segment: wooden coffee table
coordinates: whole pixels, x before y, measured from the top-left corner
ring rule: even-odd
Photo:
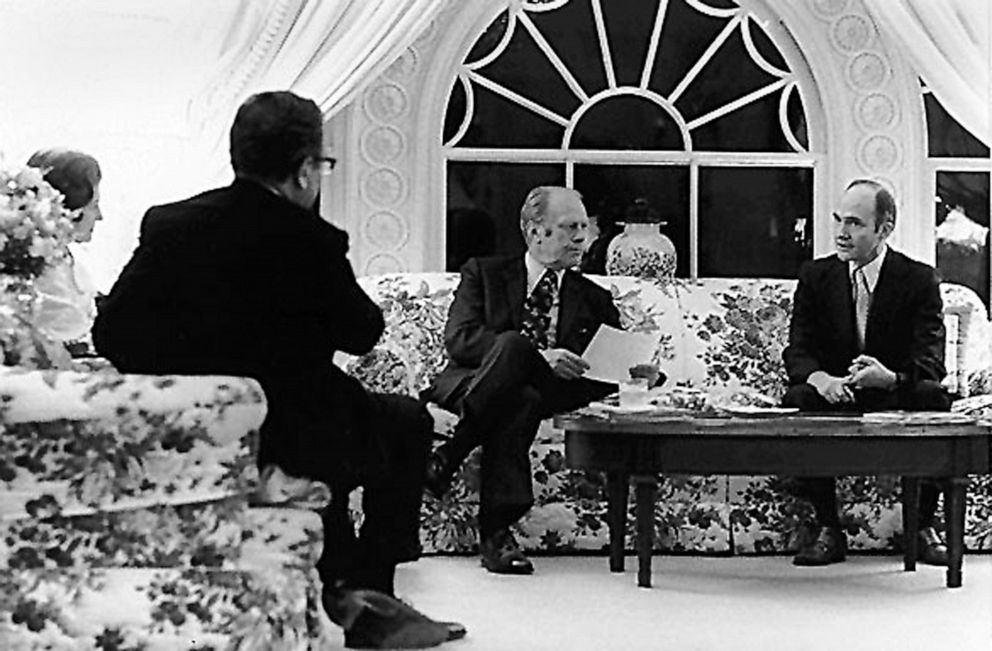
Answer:
[[[895,474],[903,477],[904,566],[908,572],[916,569],[919,479],[926,476],[944,479],[944,506],[949,562],[946,578],[947,587],[961,587],[965,501],[969,474],[989,474],[992,427],[957,414],[890,412],[860,416],[842,415],[726,416],[658,411],[633,414],[608,413],[588,408],[555,417],[555,425],[565,430],[566,464],[571,468],[607,471],[610,571],[624,571],[624,536],[629,482],[634,481],[639,586],[650,587],[654,531],[653,512],[656,499],[658,474],[713,474],[821,476]]]

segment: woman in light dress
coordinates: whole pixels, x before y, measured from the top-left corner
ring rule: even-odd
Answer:
[[[34,282],[40,299],[35,312],[35,325],[46,335],[56,341],[71,342],[88,336],[95,314],[95,291],[85,272],[76,264],[70,253],[62,263],[49,266]],[[64,206],[71,211],[74,242],[88,242],[91,238],[96,222],[102,220],[99,186],[102,176],[99,164],[92,156],[78,151],[63,149],[47,149],[38,151],[30,157],[26,165],[42,170],[45,180],[64,196]]]

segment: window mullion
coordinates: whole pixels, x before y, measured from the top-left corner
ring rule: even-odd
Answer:
[[[690,258],[689,275],[692,280],[699,278],[699,212],[698,208],[699,188],[699,161],[693,160],[689,166],[689,252]]]

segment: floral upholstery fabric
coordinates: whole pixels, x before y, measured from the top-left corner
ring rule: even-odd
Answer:
[[[249,506],[261,495],[283,492],[260,490],[255,458],[258,431],[267,410],[258,383],[244,378],[120,375],[108,367],[83,371],[42,371],[0,366],[0,648],[102,648],[106,649],[179,648],[302,649],[325,646],[328,623],[320,605],[320,583],[313,568],[322,548],[321,520],[312,509]]]
[[[9,649],[201,649],[286,650],[328,648],[328,623],[320,605],[319,595],[313,588],[315,581],[303,571],[274,568],[254,572],[205,568],[179,569],[85,568],[70,570],[6,570],[0,573],[0,648]]]
[[[677,280],[668,284],[624,276],[590,276],[613,294],[624,328],[661,334],[655,360],[669,377],[660,399],[666,405],[700,409],[727,401],[749,404],[777,404],[787,387],[781,353],[787,342],[795,280],[735,279]],[[750,553],[779,552],[795,547],[800,525],[811,516],[808,507],[790,496],[778,477],[667,476],[662,478],[655,514],[659,550]],[[359,358],[342,355],[336,361],[372,389],[418,395],[446,362],[443,340],[444,322],[460,276],[453,273],[410,273],[359,278],[360,285],[385,309],[386,331],[373,352]],[[546,420],[531,451],[536,506],[518,525],[518,536],[527,549],[546,551],[603,549],[607,541],[605,482],[601,475],[565,468],[562,437]],[[970,397],[972,408],[992,415],[992,386],[992,331],[980,299],[966,287],[944,283],[941,287],[948,330],[948,388],[957,394],[990,399],[979,407]],[[853,549],[895,549],[900,545],[901,521],[898,482],[894,477],[846,477],[839,481],[839,496]],[[461,468],[452,491],[441,500],[428,499],[424,505],[422,537],[426,552],[471,552],[477,543],[478,454],[473,454]],[[968,498],[966,542],[973,549],[992,549],[992,532],[988,477],[975,478]],[[430,405],[439,437],[450,431],[458,417]],[[632,531],[628,531],[628,548],[633,544]]]

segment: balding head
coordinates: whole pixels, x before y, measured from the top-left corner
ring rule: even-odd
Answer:
[[[588,219],[580,194],[573,189],[555,186],[539,186],[530,191],[521,208],[521,230],[529,252],[541,263],[552,268],[564,268],[576,266],[581,259],[588,233]]]
[[[580,208],[584,214],[585,211],[580,193],[573,189],[557,186],[539,186],[532,189],[525,199],[520,212],[520,226],[526,242],[528,238],[528,233],[533,227],[544,225],[545,220],[550,211],[559,211],[570,208]]]

